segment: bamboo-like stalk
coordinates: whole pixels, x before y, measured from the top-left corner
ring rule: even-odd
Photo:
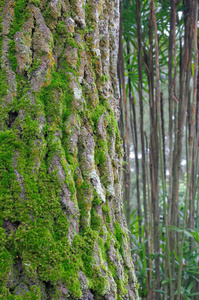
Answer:
[[[169,75],[169,147],[170,151],[169,158],[169,188],[168,209],[168,216],[170,221],[171,213],[171,208],[172,188],[172,184],[173,180],[172,176],[173,170],[172,171],[173,161],[173,122],[172,118],[173,112],[173,97],[172,90],[174,81],[172,79],[173,56],[173,48],[175,36],[176,13],[176,5],[175,0],[171,0],[170,3],[171,7],[170,14],[170,26],[169,47],[169,71],[168,69]],[[174,296],[170,295],[171,299],[172,300]]]
[[[159,149],[158,144],[158,135],[157,120],[157,116],[156,111],[157,113],[156,102],[154,100],[154,77],[153,54],[153,31],[152,10],[151,6],[149,21],[149,42],[150,46],[149,51],[149,72],[148,76],[149,82],[149,93],[150,115],[151,128],[150,141],[150,167],[151,189],[151,198],[153,214],[153,229],[154,251],[156,255],[155,260],[156,283],[154,287],[156,291],[160,289],[160,268],[159,270],[160,263],[160,259],[159,255],[160,251],[159,223],[159,209],[158,174],[159,163],[158,154]],[[160,294],[157,292],[155,292],[154,299],[160,299]]]
[[[149,242],[149,276],[148,280],[149,282],[148,295],[147,299],[152,300],[151,279],[152,281],[152,262],[151,255],[153,250],[152,243],[152,220],[151,209],[150,192],[150,187],[149,174],[148,169],[149,171],[148,161],[146,158],[146,169],[147,187],[148,204],[149,226],[149,236],[148,234]],[[148,149],[148,144],[146,132],[145,131],[146,149]]]
[[[180,168],[181,158],[183,143],[184,130],[186,115],[187,104],[190,81],[191,61],[191,54],[190,56],[192,50],[190,46],[190,22],[191,18],[190,15],[190,11],[185,11],[184,25],[185,25],[184,45],[184,49],[183,54],[181,49],[181,53],[182,53],[180,62],[180,94],[178,106],[178,118],[176,126],[175,135],[174,155],[173,164],[173,178],[172,197],[171,220],[171,225],[179,227],[179,186]],[[179,246],[179,240],[180,236],[178,232],[171,235],[171,240],[172,262],[172,276],[174,276],[175,266],[175,253],[179,254],[178,250]],[[173,294],[175,290],[175,286],[173,284]]]
[[[163,120],[162,122],[162,138],[161,135],[160,122],[158,122],[159,132],[159,142],[160,160],[161,178],[162,182],[163,200],[163,206],[164,224],[166,232],[166,254],[165,273],[165,280],[169,279],[170,299],[172,300],[174,296],[172,292],[172,277],[170,261],[170,243],[169,239],[168,216],[166,206],[166,173],[165,175],[166,170],[164,157],[165,153],[165,147],[163,137],[164,139],[164,131]],[[168,285],[166,282],[165,287],[165,292],[164,299],[166,300],[167,298],[168,289]],[[161,111],[162,121],[163,119],[163,109],[162,107]],[[162,144],[163,146],[163,152],[162,149]],[[163,107],[163,104],[160,105]],[[161,96],[162,98],[162,93]],[[161,102],[163,101],[162,99]]]
[[[161,129],[162,139],[163,159],[164,175],[165,181],[166,179],[166,155],[165,138],[165,129],[164,112],[164,104],[163,93],[161,92],[160,100],[161,114]]]
[[[145,154],[144,135],[144,131],[143,110],[143,105],[142,84],[142,67],[141,46],[141,38],[140,9],[140,0],[136,0],[136,12],[137,32],[137,45],[138,49],[137,53],[138,61],[139,82],[139,98],[140,118],[140,128],[141,140],[142,160],[142,176],[143,196],[144,213],[145,227],[145,236],[147,236],[147,212],[146,191],[146,181],[145,160]]]
[[[192,201],[191,196],[192,194],[190,193],[191,187],[191,177],[193,166],[193,149],[194,137],[196,109],[197,87],[197,82],[198,62],[198,58],[197,35],[197,30],[198,8],[198,1],[196,0],[192,0],[192,3],[189,3],[190,10],[190,14],[193,14],[193,21],[192,25],[193,35],[193,51],[195,56],[194,59],[194,65],[193,88],[193,100],[192,104],[191,125],[190,135],[189,154],[188,170],[187,177],[187,183],[185,199],[184,213],[183,226],[182,236],[179,257],[179,267],[177,283],[177,300],[180,300],[181,296],[180,287],[181,289],[181,281],[183,261],[183,251],[185,236],[185,230],[187,222],[187,212],[189,201]]]
[[[174,95],[176,95],[175,87],[177,86],[175,85],[176,79],[176,46],[175,35],[176,13],[176,2],[175,0],[171,0],[170,3],[171,7],[170,14],[170,25],[169,48],[169,147],[170,151],[169,156],[169,186],[168,209],[168,222],[170,225],[171,219],[172,196],[173,184],[173,118],[172,120],[173,114],[173,93],[172,89],[174,84]],[[170,252],[169,250],[168,257],[169,261],[167,265],[167,266],[169,273],[170,300],[174,300],[174,294],[173,290],[172,277],[174,277],[174,263],[171,271],[170,258]],[[171,240],[171,248],[173,247],[172,242],[174,239],[175,232],[171,232],[170,234]],[[174,80],[172,80],[173,55],[174,57]],[[168,247],[170,248],[170,240],[168,236],[169,242],[166,238],[166,243],[169,244],[169,245],[166,245],[168,252]],[[174,56],[173,53],[173,45],[174,47]]]
[[[163,159],[161,146],[162,146],[161,126],[161,122],[160,101],[160,82],[159,84],[160,79],[159,58],[159,46],[157,28],[156,17],[154,0],[151,1],[152,18],[154,31],[155,41],[155,52],[156,74],[156,101],[157,117],[158,137],[158,141],[156,141],[157,145],[159,148],[160,161],[161,171],[162,183],[163,193],[164,211],[166,210],[165,201],[165,185],[164,174]],[[157,201],[155,205],[155,207],[156,211],[154,212],[156,221],[154,225],[154,230],[156,231],[158,227],[158,231],[154,236],[154,245],[156,248],[155,250],[158,255],[157,254],[156,263],[156,279],[157,283],[156,285],[156,289],[160,288],[159,268],[159,223],[156,218],[160,219],[159,218],[159,199],[157,195]],[[160,295],[157,291],[156,294],[156,299],[160,299]],[[157,178],[158,176],[158,170],[156,170],[157,174]],[[158,190],[158,185],[157,188]]]
[[[137,128],[136,117],[134,100],[132,96],[131,85],[131,79],[129,74],[128,76],[128,94],[130,110],[130,119],[131,129],[133,141],[135,155],[136,173],[136,179],[137,199],[137,205],[139,224],[139,239],[140,243],[142,242],[141,239],[142,238],[141,234],[141,230],[142,220],[141,221],[142,214],[141,210],[140,191],[139,174],[139,170],[138,151],[138,147],[137,132]],[[130,52],[130,47],[128,39],[127,42],[127,56]],[[128,61],[128,65],[130,65],[130,58]],[[133,118],[132,115],[132,110],[133,112]],[[127,71],[130,72],[130,70]]]
[[[166,234],[166,262],[169,273],[170,291],[170,295],[172,295],[172,280],[170,264],[170,255],[169,238],[168,221],[166,209],[166,192],[165,173],[164,160],[162,148],[163,142],[161,132],[161,113],[160,104],[161,106],[160,100],[161,94],[160,96],[159,77],[160,72],[159,65],[159,45],[158,40],[157,27],[154,2],[153,0],[152,1],[153,24],[154,27],[155,37],[155,44],[156,66],[156,93],[157,115],[157,119],[159,138],[159,148],[160,162],[161,178],[162,182],[163,200],[163,206],[165,222]],[[167,295],[167,284],[165,288]],[[165,275],[167,275],[167,272],[165,272]]]

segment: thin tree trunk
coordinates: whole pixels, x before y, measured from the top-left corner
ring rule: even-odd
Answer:
[[[126,209],[127,225],[130,231],[130,146],[129,133],[128,112],[125,81],[124,68],[123,48],[122,41],[122,23],[120,18],[120,26],[119,45],[119,72],[121,80],[122,88],[122,92],[124,112],[125,135],[125,153],[126,159],[125,174],[124,179],[125,179],[124,183],[125,187],[125,197]]]
[[[139,170],[138,151],[137,131],[136,117],[134,100],[132,96],[131,87],[131,79],[129,74],[128,79],[128,92],[130,108],[130,117],[131,129],[133,141],[135,155],[136,171],[136,179],[137,199],[137,206],[139,222],[139,240],[141,244],[142,235],[141,237],[141,227],[142,223],[141,216],[142,216],[141,209],[140,195],[140,191],[139,186],[140,188],[139,177]],[[127,42],[127,56],[130,52],[128,39]],[[130,59],[128,62],[128,65],[130,65]],[[133,111],[133,118],[132,115],[132,109]],[[129,72],[131,71],[129,70],[128,70]]]
[[[173,158],[173,179],[172,198],[171,221],[171,225],[179,227],[179,178],[180,172],[181,154],[182,152],[185,121],[187,105],[188,94],[190,81],[191,61],[190,54],[191,52],[189,40],[190,38],[190,14],[187,14],[186,10],[185,25],[184,52],[181,60],[180,89],[179,106],[178,113],[178,120],[177,129],[175,135],[174,160]],[[172,276],[174,273],[174,266],[175,258],[174,251],[178,253],[177,249],[179,244],[179,232],[172,235],[171,245],[172,255]],[[173,294],[175,290],[173,286]]]
[[[173,49],[175,32],[176,16],[176,0],[171,0],[170,3],[171,7],[170,14],[170,26],[169,47],[169,147],[170,151],[169,158],[169,189],[168,210],[168,216],[170,221],[171,215],[171,208],[172,188],[172,184],[173,180],[172,176],[173,170],[172,172],[173,160],[173,110],[173,90],[172,92],[174,81],[172,77],[173,63]],[[171,300],[173,299],[171,294],[170,293]]]
[[[157,125],[156,108],[154,98],[154,77],[153,54],[153,42],[152,13],[152,9],[151,9],[149,21],[149,46],[150,44],[149,53],[149,66],[148,70],[149,74],[148,78],[149,80],[149,94],[150,116],[151,127],[150,142],[150,168],[151,190],[151,197],[153,216],[153,230],[154,252],[156,253],[155,266],[155,270],[156,274],[154,290],[158,290],[160,288],[159,267],[159,254],[158,256],[159,250],[159,215],[158,192],[158,147],[157,142],[158,140]],[[156,297],[153,299],[159,299],[160,295],[158,292],[153,292],[156,294],[152,297]]]
[[[179,259],[179,269],[177,285],[178,294],[177,296],[177,300],[180,300],[181,296],[181,284],[182,278],[181,280],[183,261],[183,251],[185,236],[184,230],[185,230],[187,223],[187,212],[189,201],[192,201],[192,185],[191,178],[194,160],[193,159],[193,148],[194,140],[195,126],[196,118],[195,120],[196,112],[197,87],[198,58],[197,32],[198,9],[198,0],[194,0],[192,1],[188,1],[189,14],[190,30],[190,45],[189,43],[190,51],[190,56],[192,56],[192,48],[194,53],[194,65],[193,88],[193,100],[192,104],[191,123],[190,137],[189,150],[188,172],[187,175],[187,185],[185,199],[184,214],[183,225],[183,229],[181,243]],[[189,80],[189,76],[188,77]]]
[[[173,182],[173,103],[174,95],[177,96],[174,86],[174,92],[173,90],[173,86],[176,80],[176,73],[174,70],[174,79],[172,78],[173,62],[173,46],[175,47],[175,35],[176,13],[176,0],[171,0],[170,25],[169,49],[169,147],[170,151],[169,158],[169,188],[168,211],[168,215],[169,223],[172,224],[171,216],[172,204]],[[173,300],[174,298],[174,293],[172,285],[172,276],[174,279],[174,271],[175,265],[173,264],[174,260],[174,255],[172,251],[172,268],[171,267],[169,262],[168,268],[170,273],[169,277],[170,279],[170,299]],[[171,240],[171,249],[173,252],[174,248],[175,232],[171,230],[170,234]],[[176,53],[174,53],[174,62],[176,59]],[[171,272],[171,268],[172,269],[172,274]],[[175,52],[176,48],[174,51]],[[170,258],[170,253],[169,256]]]
[[[141,39],[140,18],[140,0],[136,0],[136,11],[137,21],[136,19],[137,25],[137,39],[138,49],[137,53],[138,57],[138,62],[139,82],[139,97],[140,117],[140,129],[141,139],[142,159],[142,178],[143,196],[144,214],[145,234],[146,240],[148,235],[147,230],[147,222],[148,224],[147,216],[147,212],[146,191],[146,181],[145,160],[145,152],[144,135],[144,131],[143,112],[143,108],[142,87],[142,56],[141,52],[142,50],[141,43]],[[147,244],[147,254],[148,252],[148,242]]]
[[[168,218],[166,206],[166,168],[165,147],[165,140],[164,125],[163,104],[163,97],[161,92],[161,110],[162,128],[162,144],[161,142],[161,137],[159,142],[160,154],[161,175],[162,181],[163,201],[163,222],[166,232],[166,249],[165,270],[165,280],[167,280],[169,277],[170,297],[172,299],[171,295],[172,293],[172,278],[170,262],[170,247],[168,222]],[[165,283],[164,288],[165,293],[164,295],[164,299],[167,300],[168,296],[168,283]],[[162,145],[163,143],[163,151],[162,149]]]
[[[153,160],[152,170],[153,174],[153,181],[154,187],[153,191],[154,211],[154,250],[156,254],[155,262],[156,282],[156,290],[160,290],[160,269],[159,271],[160,263],[160,247],[159,224],[159,204],[158,181],[158,157],[160,153],[161,160],[161,164],[163,160],[162,158],[161,143],[161,124],[160,101],[160,96],[159,73],[159,48],[157,30],[157,25],[156,20],[154,0],[151,1],[152,20],[154,29],[155,41],[155,52],[156,74],[156,105],[155,110],[157,110],[156,128],[156,132],[154,136],[156,136],[156,140],[154,139],[152,143],[154,152],[152,154],[154,159]],[[160,293],[156,291],[155,299],[160,300]],[[160,151],[158,151],[159,145],[160,147]],[[164,178],[162,178],[163,182],[164,184]],[[156,158],[156,163],[154,162]]]
[[[149,284],[148,291],[147,299],[150,300],[152,300],[152,291],[151,287],[152,283],[152,261],[151,256],[153,252],[152,235],[152,216],[151,209],[150,192],[150,188],[149,171],[149,167],[148,160],[146,157],[146,168],[147,186],[147,191],[148,203],[148,207],[149,231],[149,237],[148,235],[149,241],[149,275],[148,280]],[[147,136],[145,132],[146,148],[148,153],[148,145]]]
[[[161,112],[161,125],[162,141],[162,145],[163,157],[163,161],[164,177],[166,181],[166,155],[165,138],[165,129],[164,112],[164,104],[163,93],[161,92],[160,100]]]
[[[134,148],[135,158],[136,179],[137,200],[138,216],[138,218],[142,217],[141,216],[140,196],[140,192],[139,173],[139,167],[138,152],[138,148],[137,133],[137,129],[136,118],[134,100],[131,94],[131,91],[129,91],[129,97],[131,106],[130,107],[130,120],[132,135]],[[141,229],[141,223],[139,219],[139,242],[141,243],[142,242]]]

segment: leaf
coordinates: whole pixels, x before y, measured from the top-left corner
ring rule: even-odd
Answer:
[[[167,280],[164,280],[160,283],[162,284],[169,283],[169,277]]]
[[[154,290],[152,291],[158,292],[162,294],[166,294],[166,292],[162,290]]]
[[[194,284],[194,282],[191,282],[187,289],[186,290],[190,293],[192,288]]]
[[[199,217],[198,215],[196,222],[196,230],[198,230],[199,232]]]
[[[195,292],[197,293],[191,293],[190,296],[192,296],[199,295],[199,292]]]

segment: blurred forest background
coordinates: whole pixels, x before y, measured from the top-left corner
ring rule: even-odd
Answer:
[[[120,27],[120,45],[118,65],[118,70],[122,95],[120,103],[121,115],[119,125],[124,144],[124,203],[129,231],[131,232],[132,249],[137,276],[140,287],[139,291],[140,299],[190,299],[199,300],[199,294],[199,150],[199,106],[198,47],[198,0],[162,0],[158,1],[150,0],[122,0],[121,5],[122,17]]]

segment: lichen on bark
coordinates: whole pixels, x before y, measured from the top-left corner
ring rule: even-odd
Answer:
[[[1,98],[0,115],[0,284],[0,299],[81,299],[85,300],[100,299],[138,299],[137,286],[131,255],[127,229],[122,206],[122,144],[117,126],[119,93],[116,67],[118,46],[119,0],[40,0],[0,0],[1,21],[0,50],[0,94]]]

